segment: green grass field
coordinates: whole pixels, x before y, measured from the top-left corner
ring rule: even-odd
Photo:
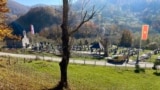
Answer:
[[[68,68],[68,74],[69,84],[72,90],[159,90],[160,86],[160,83],[159,78],[160,78],[159,74],[154,74],[155,71],[150,69],[145,70],[145,73],[134,73],[134,68],[116,67],[95,66],[91,65],[87,66],[88,65],[80,65],[70,64]],[[16,64],[14,58],[12,59],[10,63],[12,65],[6,65],[6,61],[4,57],[0,62],[0,74],[1,72],[0,79],[0,89],[5,90],[11,89],[12,90],[39,90],[51,88],[55,86],[58,82],[60,76],[59,71],[60,73],[58,63],[43,61],[36,61],[28,62],[24,63],[23,60],[17,60]]]

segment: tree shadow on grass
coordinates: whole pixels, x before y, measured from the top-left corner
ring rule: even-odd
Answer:
[[[57,85],[51,88],[47,89],[48,90],[71,90],[69,86],[67,85],[68,86],[64,86],[60,83],[57,84]]]
[[[157,72],[152,73],[157,76],[160,76],[160,71],[159,73]]]
[[[46,90],[71,90],[69,89],[65,89],[61,87],[55,86],[55,87],[47,89],[43,89]]]
[[[63,90],[63,88],[56,86],[55,87],[47,89],[48,90]]]

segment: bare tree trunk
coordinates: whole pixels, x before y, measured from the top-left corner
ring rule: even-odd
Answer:
[[[62,27],[62,44],[63,52],[62,61],[59,63],[61,72],[61,78],[60,83],[59,83],[61,87],[68,88],[70,87],[68,87],[67,74],[67,69],[69,61],[70,54],[69,45],[69,40],[68,31],[65,25],[66,24],[62,24],[61,29]]]
[[[61,73],[61,78],[59,83],[56,88],[53,89],[55,90],[63,90],[65,87],[65,89],[69,89],[67,78],[67,69],[69,61],[70,54],[69,45],[69,41],[68,26],[68,13],[69,7],[68,0],[63,0],[63,21],[61,26],[62,32],[62,39],[61,37],[62,41],[62,52],[63,50],[62,60],[59,64]]]
[[[107,44],[104,48],[104,56],[107,57],[109,56],[108,51],[108,46]]]
[[[108,57],[109,56],[108,49],[109,42],[108,38],[105,38],[100,41],[104,48],[104,57]]]
[[[69,41],[68,26],[68,13],[69,5],[68,7],[69,3],[68,5],[68,0],[63,0],[63,21],[61,26],[62,30],[62,45],[63,53],[62,60],[59,65],[60,65],[61,75],[61,79],[60,83],[62,86],[63,87],[68,88],[67,74],[67,70],[70,54],[69,45]]]
[[[68,1],[70,0],[63,0],[63,15],[62,19],[63,19],[61,26],[62,32],[62,49],[63,51],[62,60],[59,64],[61,73],[61,78],[59,84],[54,88],[49,90],[61,90],[65,89],[70,90],[68,83],[67,76],[67,69],[69,61],[70,56],[70,52],[69,39],[70,36],[79,30],[80,27],[86,22],[93,18],[93,17],[96,13],[95,9],[94,11],[94,6],[92,12],[88,17],[88,15],[87,10],[85,13],[83,17],[81,22],[80,23],[74,30],[69,33],[68,32],[68,17],[69,7],[69,3]]]

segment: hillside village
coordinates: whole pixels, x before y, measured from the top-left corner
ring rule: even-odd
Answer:
[[[108,43],[109,47],[107,47],[108,48],[109,56],[113,54],[117,54],[121,52],[122,51],[116,50],[118,46],[113,48],[114,45],[119,45],[120,42],[118,38],[122,39],[120,34],[122,34],[124,29],[125,30],[129,30],[133,35],[134,36],[136,32],[140,32],[141,29],[143,24],[147,23],[151,26],[149,32],[155,32],[154,28],[159,27],[154,24],[157,22],[153,21],[158,18],[158,15],[157,15],[160,11],[158,10],[154,10],[159,6],[151,7],[142,7],[141,12],[134,10],[134,6],[135,2],[131,2],[126,4],[121,4],[117,7],[112,3],[114,2],[111,2],[107,4],[107,5],[96,17],[81,28],[86,30],[88,31],[80,30],[77,34],[76,32],[73,38],[74,40],[71,46],[73,50],[77,50],[84,51],[88,50],[89,52],[94,50],[92,50],[95,45],[101,45],[96,47],[94,51],[97,53],[100,52],[104,52],[106,48],[103,48],[105,47],[103,42],[105,42],[105,37],[109,39],[107,43]],[[61,43],[59,37],[60,39],[60,32],[57,32],[56,29],[59,30],[61,29],[59,27],[61,18],[59,16],[61,13],[58,6],[53,6],[39,5],[31,7],[25,6],[15,2],[16,1],[9,0],[8,4],[8,8],[9,6],[11,10],[9,17],[13,18],[14,16],[14,19],[9,21],[11,23],[9,24],[13,29],[13,33],[17,35],[21,35],[22,37],[22,41],[13,42],[9,40],[4,47],[11,48],[18,48],[27,49],[40,52],[44,50],[48,52],[53,53],[61,52]],[[155,50],[160,47],[158,43],[155,44],[154,39],[153,41],[145,42],[142,43],[142,48],[144,49],[148,48],[151,50]],[[137,43],[138,38],[136,37],[132,37],[133,41],[134,41],[130,47],[132,49],[136,48],[137,50],[139,46],[139,43]],[[68,22],[74,26],[74,24],[79,22],[79,21],[75,19],[77,18],[76,13],[79,13],[79,11],[73,11],[72,14],[74,16],[75,21],[72,20]],[[148,6],[152,6],[155,2],[159,2],[158,1],[152,2],[152,1],[148,3]],[[23,7],[21,10],[16,9],[16,6]],[[133,8],[132,5],[128,8],[123,8],[130,4],[133,4]],[[141,16],[146,13],[149,13],[145,16],[143,17]],[[144,21],[148,19],[148,20],[153,20],[149,22]],[[80,4],[82,3],[80,2],[76,2],[75,5],[79,3]],[[49,21],[43,22],[45,17],[45,19]],[[155,13],[154,15],[150,16],[151,13]],[[151,48],[154,46],[152,46],[152,45],[156,44],[154,48]],[[97,33],[96,34],[92,32],[94,32],[94,29]],[[108,12],[105,17],[104,16],[106,12]],[[73,8],[76,10],[76,9],[73,4]],[[93,5],[96,2],[92,2]],[[96,39],[93,42],[92,39]],[[36,18],[32,18],[32,16],[34,17]],[[140,37],[140,33],[138,36]],[[58,43],[56,42],[58,39]],[[104,1],[100,2],[103,3]],[[18,10],[18,12],[15,11]],[[40,13],[43,12],[43,14]],[[145,18],[145,20],[142,19]],[[88,34],[85,33],[88,32]],[[149,39],[151,39],[150,36]],[[145,3],[147,2],[142,2]],[[157,5],[159,4],[154,4]],[[29,21],[27,20],[30,19]],[[32,24],[32,29],[31,27]],[[117,52],[115,53],[112,52]]]
[[[152,50],[157,49],[160,44],[159,43],[158,39],[159,37],[154,38],[152,35],[159,31],[158,15],[160,12],[157,5],[158,5],[160,5],[155,3],[159,1],[152,1],[148,2],[144,1],[139,2],[140,4],[145,3],[144,7],[141,7],[139,11],[138,10],[134,1],[126,3],[120,4],[116,7],[116,5],[119,1],[117,0],[113,1],[109,1],[104,9],[94,17],[94,19],[89,22],[80,29],[84,29],[86,30],[81,30],[77,33],[75,33],[74,38],[73,36],[74,42],[72,43],[72,47],[76,46],[84,49],[84,51],[87,46],[89,51],[91,46],[97,43],[101,43],[103,47],[105,47],[102,43],[104,38],[109,38],[109,40],[108,45],[109,43],[112,49],[112,45],[119,45],[121,36],[123,34],[123,30],[127,30],[131,31],[129,33],[133,34],[132,40],[132,44],[130,48],[138,48],[139,46],[138,39],[141,35],[136,32],[138,32],[139,33],[141,29],[143,24],[150,24],[149,33],[150,31],[149,36],[150,36],[147,42],[143,42],[142,44],[142,48],[150,48],[152,44],[156,44],[156,47],[151,49]],[[26,38],[25,40],[14,42],[13,41],[11,45],[11,41],[7,41],[7,45],[3,47],[14,48],[23,48],[38,49],[47,46],[42,46],[45,45],[49,45],[49,48],[54,50],[58,49],[58,50],[62,47],[59,47],[61,44],[59,37],[60,39],[60,23],[61,17],[59,17],[62,13],[59,8],[58,6],[53,6],[39,5],[31,7],[23,5],[11,0],[8,1],[8,6],[11,10],[11,12],[7,15],[11,18],[8,22],[9,26],[13,29],[13,34],[22,36],[22,38]],[[73,5],[73,10],[71,14],[71,15],[75,17],[68,22],[74,27],[79,21],[80,20],[76,20],[78,17],[77,13],[79,13],[79,11],[73,11],[77,8]],[[81,5],[81,2],[77,1],[74,5]],[[30,25],[33,25],[33,29],[32,31],[31,29]],[[137,38],[133,36],[137,34],[138,36]],[[98,4],[106,3],[103,1]],[[24,7],[20,9],[16,7]],[[46,18],[47,22],[43,22]],[[91,2],[92,5],[96,2]],[[34,29],[34,34],[31,33]],[[23,31],[24,32],[25,30],[26,34],[24,35]],[[26,45],[23,43],[26,42]],[[143,15],[147,13],[147,15]],[[155,13],[152,15],[150,14]],[[57,28],[58,32],[56,30]],[[146,6],[151,6],[149,7]],[[127,8],[124,7],[129,7]],[[36,17],[34,18],[31,17]],[[92,32],[97,32],[95,33]],[[57,42],[58,39],[58,44]]]
[[[36,89],[38,90],[44,88],[44,90],[51,90],[51,84],[47,83],[46,78],[52,83],[56,83],[60,76],[55,69],[51,68],[52,67],[58,68],[55,64],[59,63],[60,67],[66,64],[61,65],[63,61],[67,58],[69,58],[67,65],[72,64],[69,68],[69,75],[75,77],[70,79],[73,90],[81,89],[84,87],[76,87],[78,82],[81,84],[85,82],[75,78],[78,73],[83,73],[77,71],[84,71],[84,74],[86,73],[84,69],[75,71],[73,70],[75,72],[73,75],[72,70],[75,66],[80,68],[86,65],[89,71],[90,66],[93,68],[104,66],[111,71],[119,73],[116,76],[123,78],[122,74],[125,73],[125,75],[134,73],[135,76],[140,75],[144,78],[146,78],[145,74],[150,76],[154,78],[156,83],[159,85],[158,81],[156,82],[156,78],[159,77],[160,53],[160,35],[159,37],[160,29],[160,9],[160,1],[158,0],[127,1],[115,0],[100,0],[90,1],[90,5],[88,7],[96,4],[100,12],[96,13],[94,17],[90,19],[86,22],[73,34],[71,34],[81,21],[86,19],[82,17],[86,13],[81,12],[80,6],[83,6],[84,2],[78,1],[74,2],[68,15],[69,15],[67,30],[68,30],[68,40],[67,44],[63,41],[64,37],[63,26],[64,20],[62,17],[63,14],[61,6],[55,5],[50,5],[52,6],[42,4],[33,6],[26,6],[19,3],[14,0],[8,0],[7,6],[10,10],[10,12],[6,14],[6,23],[8,29],[14,31],[9,31],[9,35],[5,37],[0,42],[0,72],[5,71],[5,73],[0,76],[0,81],[2,80],[2,83],[0,82],[0,89],[4,90],[14,88],[13,90],[24,89],[26,85],[30,86],[26,88],[32,89]],[[11,76],[22,79],[26,82],[28,77],[29,82],[35,83],[35,82],[39,81],[35,86],[31,84],[27,84],[19,80],[17,84],[11,83],[15,81],[12,79],[8,80],[5,76],[9,77]],[[106,88],[105,86],[99,87],[93,87],[86,83],[90,87],[86,87],[83,89],[90,90],[97,90]],[[112,88],[115,82],[114,80],[111,85],[107,84],[109,89],[118,90],[117,86]],[[93,14],[93,11],[89,12],[91,8],[87,8],[86,18]],[[64,56],[65,52],[64,51],[67,46],[68,57]],[[107,78],[104,74],[104,77],[97,73],[96,72],[97,77],[101,76],[104,80]],[[136,87],[137,90],[145,90],[147,87],[142,88]],[[137,9],[137,5],[141,5],[143,4],[145,5],[138,8]],[[95,71],[92,72],[93,69],[90,70],[94,76]],[[12,73],[7,76],[10,69]],[[130,89],[130,87],[125,87],[125,90]],[[36,80],[32,79],[36,76],[37,76]],[[87,83],[93,83],[95,80],[89,82]],[[160,87],[155,85],[155,89]],[[50,81],[51,77],[54,81]],[[122,83],[117,84],[122,86]],[[121,80],[116,78],[115,78],[115,80]],[[102,80],[101,82],[108,82]],[[53,74],[53,70],[56,71]],[[43,80],[39,80],[40,77]],[[61,72],[63,70],[60,68]],[[44,76],[48,76],[45,78]],[[87,79],[91,77],[87,77]],[[30,79],[34,80],[34,82]],[[91,76],[90,74],[87,75]]]

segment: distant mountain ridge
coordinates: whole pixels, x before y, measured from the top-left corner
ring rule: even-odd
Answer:
[[[26,14],[30,9],[30,7],[28,6],[26,6],[16,2],[17,1],[11,0],[7,0],[8,2],[7,1],[7,6],[10,10],[9,14],[8,12],[7,14],[8,18],[7,22],[9,23],[17,19],[22,15]]]
[[[30,8],[29,6],[26,6],[16,2],[15,0],[8,0],[8,1],[7,5],[10,10],[10,13],[15,15],[19,15],[17,16],[24,14],[28,12]]]
[[[106,7],[92,20],[98,25],[105,25],[106,27],[112,25],[117,25],[117,26],[122,28],[123,29],[128,29],[133,31],[134,32],[138,31],[141,29],[141,25],[144,24],[149,24],[151,28],[150,27],[151,30],[149,31],[153,31],[160,32],[160,16],[159,18],[160,12],[160,0],[90,0],[90,1],[86,7],[88,8],[86,9],[92,9],[87,7],[93,7],[93,5],[100,8],[104,6]],[[24,7],[24,8],[20,14],[24,16],[19,17],[14,23],[15,23],[21,26],[28,31],[29,29],[30,24],[33,24],[35,27],[36,32],[40,32],[40,30],[46,27],[49,27],[54,24],[60,23],[60,19],[59,18],[62,14],[58,10],[62,9],[61,8],[57,6],[56,7],[57,10],[55,10],[54,6],[38,5],[30,7],[24,6],[25,5],[20,5],[20,6]],[[76,2],[72,5],[75,11],[72,12],[79,12],[81,7],[82,5],[83,7],[83,3],[81,0],[77,0],[77,2]],[[20,4],[12,4],[13,0],[9,0],[10,3],[12,3],[7,5],[15,5],[14,7],[10,7],[12,8],[16,7],[18,9],[13,9],[13,11],[15,11],[19,9],[15,6],[17,5],[17,7]],[[11,12],[14,13],[17,15],[15,12]],[[32,8],[31,10],[29,9]]]
[[[117,27],[123,27],[121,28],[129,29],[135,32],[135,31],[139,31],[141,29],[141,25],[144,24],[149,24],[151,28],[150,27],[150,31],[153,31],[160,32],[160,21],[159,17],[160,13],[160,0],[90,0],[89,5],[85,6],[87,7],[90,6],[90,7],[95,5],[95,7],[100,7],[105,6],[105,8],[99,13],[99,17],[100,17],[99,21],[97,20],[96,19],[97,24],[101,22],[101,24],[106,25],[110,25],[115,24],[119,26]],[[83,1],[79,0],[76,3],[75,8],[77,9],[84,5]]]

